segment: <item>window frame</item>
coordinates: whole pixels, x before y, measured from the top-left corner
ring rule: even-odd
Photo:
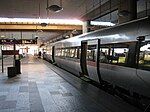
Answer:
[[[91,61],[96,62],[96,55],[97,49],[97,45],[96,44],[94,45],[87,45],[87,50],[86,59],[87,61]],[[88,50],[91,50],[90,51],[90,53],[92,58],[89,58]],[[93,48],[94,46],[94,50]],[[90,49],[89,49],[89,48],[90,48]]]
[[[138,55],[139,55],[139,60],[138,60],[138,69],[141,69],[142,70],[150,71],[150,60],[148,60],[148,62],[143,62],[144,64],[140,64],[140,61],[141,61],[141,57],[140,57],[141,54],[140,54],[142,51],[140,50],[142,47],[148,44],[150,45],[150,40],[147,40],[147,41],[141,42],[140,49],[139,49],[140,51],[139,51],[139,54]],[[146,54],[145,51],[144,51],[143,57],[142,56],[143,60],[142,61],[144,60],[145,57],[145,55]],[[149,59],[150,59],[150,50],[148,51],[148,54],[149,56],[148,57],[149,57]],[[146,67],[144,66],[144,64],[148,64],[148,66]],[[150,49],[150,47],[147,48]],[[144,43],[144,44],[143,44]],[[142,44],[143,44],[143,45]]]
[[[130,67],[131,68],[131,65],[128,65],[129,50],[130,50],[130,45],[132,45],[132,43],[136,49],[136,41],[132,41],[132,42],[120,42],[120,43],[113,43],[113,44],[101,44],[99,50],[101,52],[102,49],[109,49],[107,50],[108,52],[107,52],[107,56],[106,56],[108,58],[108,62],[103,62],[101,60],[99,61],[100,63],[104,63],[104,64],[111,64],[111,65],[124,66],[124,67]],[[118,58],[118,61],[117,58],[114,58],[113,54],[114,55],[115,49],[119,48],[118,49],[124,48],[124,49],[128,49],[127,52],[121,53],[120,54],[118,53],[118,55],[120,55],[120,57]],[[123,55],[123,54],[125,55],[125,63],[121,63],[121,62],[119,62],[119,59],[121,57],[121,54]],[[113,63],[113,58],[116,59],[118,62],[117,63]],[[101,55],[101,53],[100,53],[99,60]],[[133,67],[135,68],[136,66]],[[124,53],[126,53],[126,54],[124,54]],[[134,54],[132,54],[133,56]],[[135,53],[137,53],[135,52]],[[111,58],[109,59],[109,58]],[[130,64],[130,63],[129,63]]]

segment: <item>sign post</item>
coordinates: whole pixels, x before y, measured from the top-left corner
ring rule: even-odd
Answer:
[[[21,39],[18,39],[16,41],[15,37],[14,39],[0,39],[0,44],[3,45],[13,45],[14,49],[12,50],[2,50],[2,46],[1,46],[2,60],[2,74],[4,71],[4,65],[3,60],[4,62],[3,57],[4,59],[3,55],[13,55],[14,56],[14,60],[13,65],[15,66],[16,55],[19,55],[19,51],[17,50],[16,49],[16,44],[37,44],[37,38],[38,40],[37,36],[35,39],[22,39],[22,38],[21,36],[21,38]],[[22,36],[22,32],[21,31],[21,35]],[[29,49],[28,47],[27,50]],[[13,35],[11,36],[13,37]]]
[[[14,63],[13,63],[15,67],[15,60],[16,56],[15,55],[19,55],[19,50],[2,50],[2,74],[4,71],[3,59],[3,55],[14,55],[14,59]]]
[[[16,47],[15,42],[16,44],[15,38],[13,42],[14,44],[13,43],[14,47],[14,62],[13,63],[15,67],[16,54],[15,55]]]

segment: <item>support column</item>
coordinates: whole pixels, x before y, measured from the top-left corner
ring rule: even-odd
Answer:
[[[91,24],[90,26],[90,21],[85,21],[82,28],[82,32],[85,33],[92,31],[91,30],[90,28]]]
[[[137,0],[120,0],[120,4],[118,8],[118,13],[119,11],[118,17],[119,15],[118,20],[119,18],[119,24],[122,23],[127,22],[133,20],[137,18]]]

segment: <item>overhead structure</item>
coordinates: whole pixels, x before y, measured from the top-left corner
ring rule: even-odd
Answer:
[[[0,24],[0,29],[2,30],[6,30],[4,31],[9,30],[21,30],[28,31],[26,30],[34,31],[32,30],[36,31],[34,30],[40,30],[47,31],[54,30],[63,31],[68,30],[68,31],[76,29],[77,30],[82,30],[82,26],[72,25],[48,25],[44,27],[40,25],[28,24]]]
[[[82,30],[82,21],[78,20],[74,20],[60,19],[37,19],[25,18],[27,19],[23,18],[0,18],[0,29],[3,30],[3,29],[8,30],[42,30],[40,29],[45,30],[64,30],[62,31],[67,30]]]

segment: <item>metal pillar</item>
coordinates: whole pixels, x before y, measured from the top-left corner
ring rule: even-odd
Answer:
[[[86,33],[91,31],[91,30],[90,26],[91,28],[90,21],[85,21],[82,28],[83,30],[82,29],[83,33]]]

